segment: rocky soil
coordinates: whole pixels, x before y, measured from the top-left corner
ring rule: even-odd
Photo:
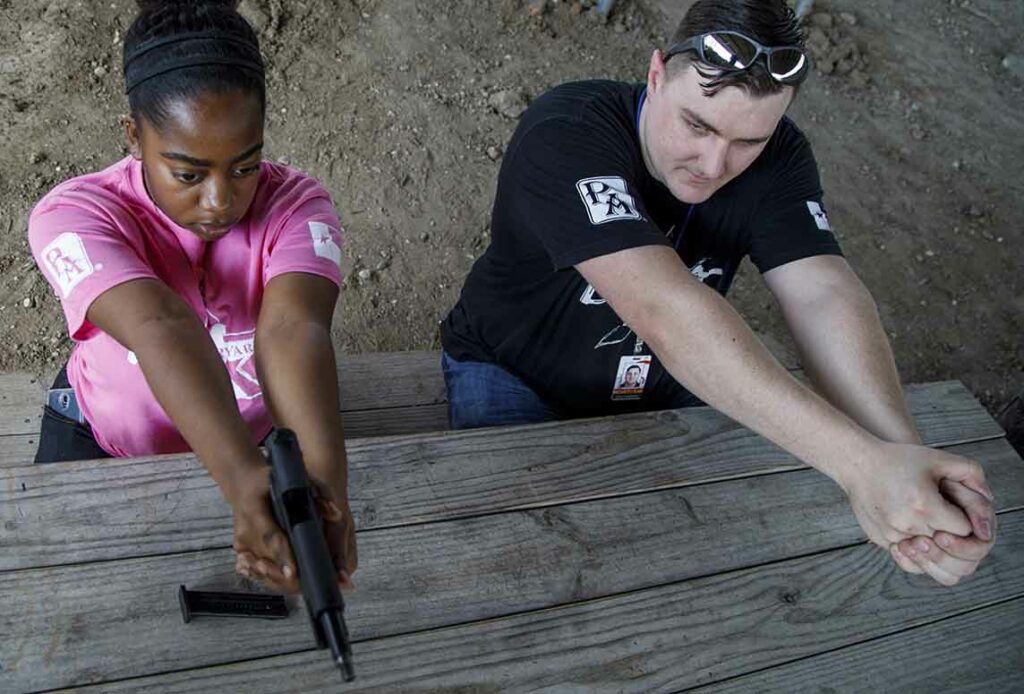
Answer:
[[[464,276],[488,243],[488,216],[503,149],[529,100],[562,81],[595,77],[642,81],[651,50],[664,46],[687,2],[619,0],[610,18],[599,15],[587,2],[506,0],[243,0],[241,8],[260,33],[269,68],[268,156],[310,171],[331,190],[346,226],[345,287],[335,330],[339,350],[362,351],[437,348],[437,322],[454,302]],[[805,22],[816,69],[791,111],[812,141],[821,167],[830,215],[848,257],[877,298],[905,381],[960,378],[994,410],[1024,385],[1024,274],[1020,255],[1024,206],[1024,64],[1019,39],[1024,29],[1024,4],[999,0],[817,0]],[[121,39],[133,13],[134,2],[0,0],[0,226],[0,370],[51,374],[64,362],[70,349],[58,303],[28,256],[24,223],[34,201],[66,177],[101,168],[125,153],[116,120],[125,109],[120,70]],[[755,271],[745,268],[732,299],[756,328],[783,338],[785,330]]]

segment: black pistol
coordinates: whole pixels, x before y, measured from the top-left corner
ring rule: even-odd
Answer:
[[[328,647],[346,682],[355,678],[352,662],[351,644],[343,616],[344,604],[337,582],[337,573],[325,540],[322,523],[297,439],[293,432],[287,429],[276,429],[268,439],[269,462],[271,467],[270,492],[276,522],[287,534],[297,566],[299,580],[306,607],[310,617],[318,648]]]

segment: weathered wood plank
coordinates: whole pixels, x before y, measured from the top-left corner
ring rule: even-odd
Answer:
[[[442,404],[446,403],[446,393],[440,366],[440,353],[431,351],[396,352],[338,355],[338,376],[341,392],[341,411],[344,412]],[[44,383],[34,375],[18,372],[0,375],[0,435],[24,435],[38,433],[45,391],[52,381],[52,377]]]
[[[703,408],[528,426],[348,442],[351,500],[359,527],[374,528],[693,484],[804,467],[788,454],[713,410]],[[167,457],[67,463],[0,469],[0,525],[9,528],[12,552],[0,554],[0,570],[191,550],[225,545],[230,533],[230,513],[213,482],[193,457]],[[991,433],[992,420],[975,413],[973,429],[945,426],[936,412],[945,411],[951,421],[973,401],[958,384],[939,384],[914,390],[913,400],[924,413],[921,426],[930,441]],[[982,455],[1012,455],[1007,446],[996,443],[980,450]]]
[[[338,380],[341,391],[341,412],[439,405],[448,402],[440,365],[440,351],[403,351],[359,354],[338,354]],[[45,388],[54,380],[51,375],[42,382],[31,374],[19,373],[0,374],[0,435],[29,435],[38,433]],[[382,413],[384,420],[378,420],[375,427],[373,416],[353,418],[354,436],[376,436],[447,429],[446,415],[441,419],[429,418],[418,422],[414,417],[426,415],[426,411],[412,413],[412,420],[393,419],[397,426],[390,426],[389,413]],[[798,359],[792,348],[770,336],[761,335],[768,348],[787,369],[794,371],[799,368]],[[444,412],[444,408],[436,408],[430,413]],[[0,438],[0,457],[5,442]]]
[[[1004,432],[970,393],[957,380],[928,384],[911,385],[906,387],[908,403],[926,441],[932,446],[1002,436]],[[371,409],[343,409],[342,414],[347,436],[353,438],[410,434],[442,431],[447,429],[447,405],[443,402]],[[30,450],[33,456],[38,432],[38,413],[29,431],[18,434],[0,435],[0,467],[30,463],[31,456],[25,457],[21,454]],[[8,416],[0,421],[0,425],[11,420]]]
[[[430,351],[393,352],[338,355],[338,380],[341,390],[341,411],[371,410],[385,408],[440,404],[448,402],[440,365],[441,359],[440,352]]]
[[[954,380],[905,386],[905,395],[909,410],[926,446],[941,446],[990,438],[1004,437],[1005,433],[984,407],[962,383]]]
[[[448,430],[447,404],[439,404],[352,411],[341,413],[345,434],[347,439],[417,434],[444,431]]]
[[[341,412],[350,414],[343,419],[351,437],[383,436],[447,430],[446,393],[440,368],[440,353],[431,350],[348,355],[339,354],[338,378],[341,385]],[[28,373],[0,374],[0,467],[29,463],[34,454],[46,384],[53,380],[51,376],[41,380]],[[785,367],[795,372],[800,368],[795,353],[780,341],[761,335],[767,346]]]
[[[1024,686],[1024,599],[1018,599],[977,610],[960,616],[748,675],[723,683],[693,690],[699,692],[827,691],[838,687],[847,692],[976,692],[983,693],[1020,691]]]
[[[0,468],[18,467],[32,464],[38,447],[38,432],[34,434],[21,434],[0,436]]]
[[[19,372],[15,373],[0,374],[0,436],[12,434],[24,434],[38,432],[44,394],[52,379],[44,385],[35,375]]]
[[[440,404],[343,412],[341,414],[346,437],[350,439],[372,437],[403,435],[418,433],[443,431],[448,429],[446,404]],[[15,467],[30,464],[34,458],[38,445],[38,432],[31,434],[20,434],[0,436],[0,467]]]
[[[352,638],[367,639],[496,617],[632,591],[842,547],[864,539],[839,487],[813,470],[798,471],[580,503],[360,533],[360,590],[348,598]],[[233,554],[227,549],[0,573],[0,634],[0,656],[15,688],[42,688],[94,682],[296,651],[309,644],[308,622],[302,618],[269,623],[210,621],[182,627],[174,592],[180,582],[196,588],[233,585]],[[987,465],[1002,508],[1024,506],[1024,468],[1016,457]],[[1012,523],[1001,532],[1006,547],[1024,541],[1024,526]],[[1021,575],[1000,564],[998,580],[1017,581]]]
[[[943,671],[1011,676],[1024,654],[1024,599],[935,623],[954,615],[1024,593],[1024,512],[1003,515],[1004,538],[972,579],[950,590],[899,571],[883,553],[864,545],[562,607],[454,627],[357,643],[354,648],[359,679],[345,687],[345,692],[436,691],[668,692],[727,678],[897,632],[910,626],[933,623],[869,644],[863,644],[777,668],[780,677],[761,679],[776,670],[755,674],[744,691],[803,691],[834,686],[842,691],[903,691],[932,663]],[[77,690],[87,692],[159,691],[173,693],[222,690],[257,693],[338,691],[338,676],[322,650],[171,673]],[[981,678],[990,691],[1012,691]],[[933,682],[970,682],[962,676]],[[807,676],[784,677],[791,670]],[[876,650],[873,644],[888,644],[890,648]],[[925,691],[949,691],[943,685]]]

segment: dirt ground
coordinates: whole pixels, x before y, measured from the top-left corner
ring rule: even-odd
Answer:
[[[259,29],[269,68],[268,157],[293,164],[317,176],[331,190],[346,227],[345,287],[335,329],[339,350],[360,351],[438,348],[437,323],[452,305],[467,271],[488,243],[488,220],[501,154],[527,101],[562,81],[596,77],[642,81],[651,49],[664,45],[687,1],[619,0],[608,22],[575,0],[549,1],[541,14],[530,13],[524,0],[243,0],[242,10]],[[1024,213],[1024,57],[1018,40],[1024,31],[1024,4],[1016,0],[818,0],[806,23],[818,71],[809,80],[790,113],[811,139],[820,165],[831,218],[847,255],[876,297],[905,382],[961,378],[993,411],[1024,385],[1024,276],[1020,254]],[[70,350],[58,302],[33,264],[26,243],[26,217],[34,202],[57,182],[101,167],[125,154],[116,119],[125,109],[120,70],[121,40],[136,7],[130,0],[92,1],[0,0],[0,254],[0,371],[55,372]],[[731,298],[754,327],[783,339],[786,330],[758,276],[748,264]]]

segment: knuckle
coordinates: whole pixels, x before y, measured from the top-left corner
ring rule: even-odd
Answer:
[[[890,524],[890,527],[883,532],[882,535],[883,540],[888,544],[896,544],[906,540],[910,533],[906,532],[900,525],[894,524]]]
[[[926,511],[927,507],[927,498],[920,490],[913,490],[908,492],[904,498],[904,507],[916,514],[920,514]]]

